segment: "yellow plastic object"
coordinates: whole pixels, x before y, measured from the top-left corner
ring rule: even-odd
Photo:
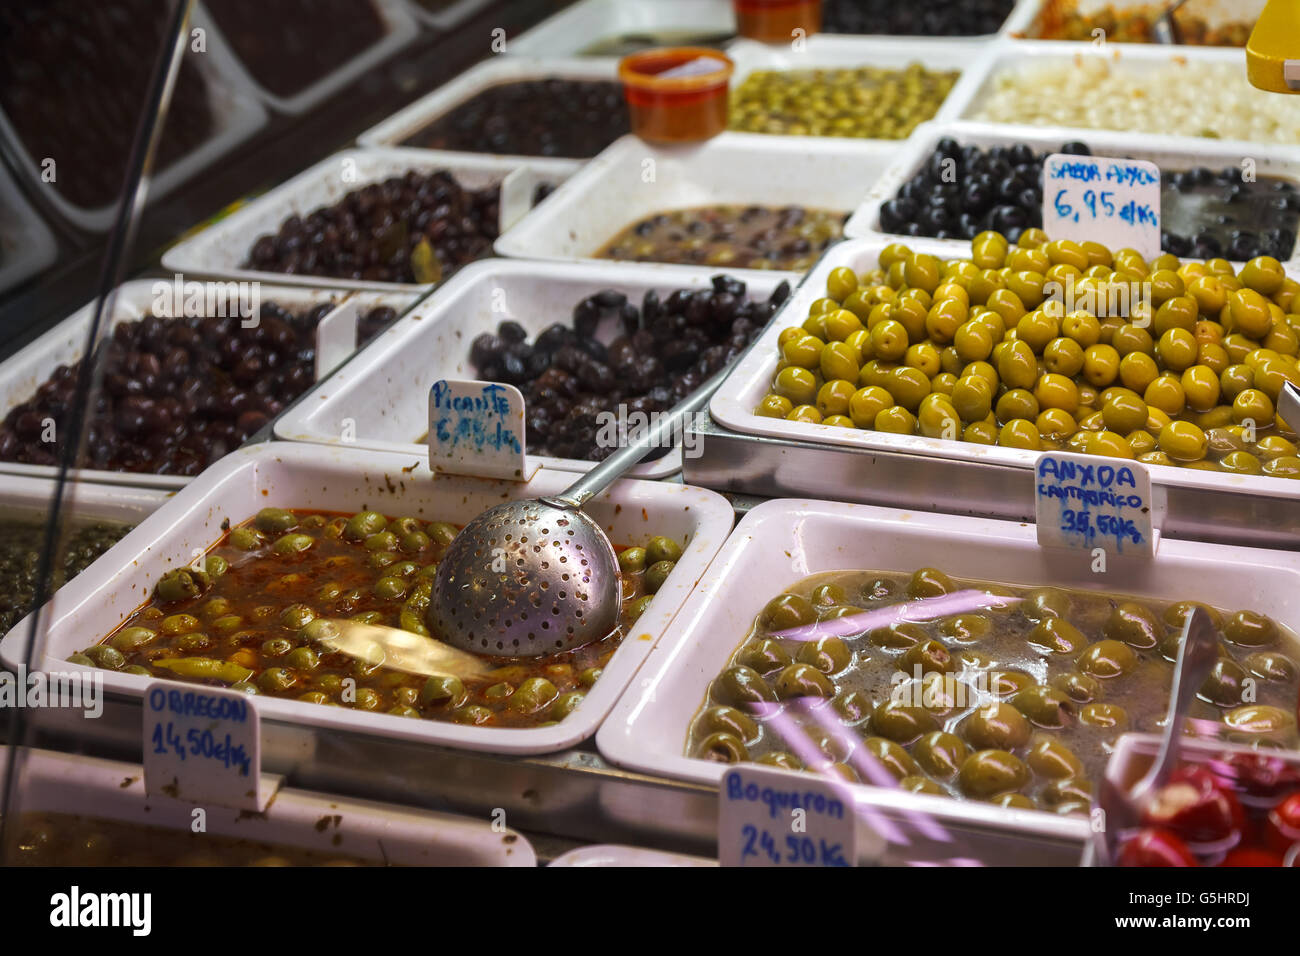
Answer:
[[[1250,83],[1261,90],[1282,93],[1300,93],[1300,0],[1269,0],[1257,21],[1247,44],[1247,73]]]

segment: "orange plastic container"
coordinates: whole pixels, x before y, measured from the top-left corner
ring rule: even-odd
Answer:
[[[695,47],[675,47],[649,50],[627,56],[620,61],[619,74],[629,108],[632,131],[647,141],[668,143],[689,142],[707,139],[726,130],[728,115],[728,88],[734,65],[730,58],[715,50]]]
[[[820,31],[822,18],[822,0],[733,0],[739,35],[763,42],[774,43],[788,43],[798,35],[794,32],[799,29],[804,37]]]

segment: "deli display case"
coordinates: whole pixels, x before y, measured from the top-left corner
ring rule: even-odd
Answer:
[[[684,867],[711,881],[710,867],[1118,868],[1157,866],[1278,868],[1300,862],[1300,95],[1300,11],[1287,1],[871,0],[166,0],[109,0],[0,12],[0,591],[0,854],[5,866],[439,866]],[[1144,874],[1144,892],[1182,887]]]

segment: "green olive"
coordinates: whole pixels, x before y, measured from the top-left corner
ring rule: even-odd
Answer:
[[[820,671],[810,665],[802,663],[793,663],[782,670],[777,676],[774,686],[776,697],[783,700],[802,697],[829,698],[835,694],[835,688],[831,681]]]
[[[947,648],[940,642],[929,639],[913,645],[898,659],[898,668],[908,674],[914,674],[918,670],[923,674],[933,672],[950,672],[956,669],[956,663]]]
[[[157,638],[157,633],[147,628],[138,626],[130,626],[117,631],[110,639],[112,646],[125,653],[131,652],[147,645]]]
[[[1138,659],[1131,647],[1118,641],[1110,639],[1104,639],[1091,645],[1079,655],[1077,665],[1081,671],[1102,679],[1114,678],[1132,672],[1138,665]]]
[[[1101,686],[1097,680],[1086,674],[1076,671],[1072,671],[1055,676],[1050,683],[1051,688],[1055,690],[1076,704],[1082,705],[1096,699],[1100,695]]]
[[[845,693],[841,693],[834,698],[831,704],[843,723],[850,725],[857,725],[869,718],[874,706],[870,697],[860,691],[851,691]]]
[[[211,585],[211,579],[206,573],[189,568],[179,568],[168,572],[159,579],[155,588],[155,596],[159,602],[172,602],[191,599],[205,592]]]
[[[384,530],[388,523],[386,518],[377,512],[371,511],[362,511],[349,518],[346,524],[343,536],[350,541],[362,541],[368,537]]]
[[[406,594],[407,583],[402,577],[388,575],[378,579],[373,586],[372,591],[375,596],[384,600],[396,600],[401,598]]]
[[[1185,625],[1187,617],[1194,608],[1200,608],[1208,614],[1214,627],[1219,630],[1224,629],[1224,622],[1222,616],[1218,610],[1199,602],[1191,601],[1180,601],[1169,606],[1162,615],[1162,619],[1168,627],[1182,631]]]
[[[1021,607],[1023,612],[1029,620],[1040,621],[1047,617],[1064,618],[1070,614],[1072,605],[1069,594],[1058,589],[1050,588],[1041,588],[1030,592],[1026,597]]]
[[[912,747],[912,755],[921,768],[934,777],[945,779],[951,778],[957,774],[970,752],[964,741],[954,734],[942,731],[934,731],[921,737]]]
[[[1054,780],[1043,788],[1039,795],[1040,800],[1049,808],[1058,809],[1068,805],[1082,804],[1085,808],[1090,805],[1092,798],[1092,785],[1085,779],[1080,776],[1070,776]]]
[[[906,792],[928,794],[940,796],[948,796],[948,792],[940,785],[928,777],[920,775],[912,775],[899,780],[899,787]]]
[[[871,725],[874,732],[879,736],[905,744],[915,740],[919,737],[939,729],[935,717],[928,711],[921,707],[891,700],[880,703],[872,710]]]
[[[811,665],[826,675],[836,674],[850,665],[853,657],[852,653],[840,638],[831,636],[804,643],[800,648],[795,660]]]
[[[986,750],[1015,750],[1027,743],[1031,733],[1030,725],[1023,715],[1011,704],[996,701],[979,708],[971,713],[962,724],[962,733],[975,748]]]
[[[366,537],[363,541],[363,546],[367,551],[376,552],[395,552],[398,547],[397,535],[390,531],[380,531]]]
[[[1021,760],[1008,752],[996,749],[989,749],[973,753],[963,761],[958,777],[958,783],[964,793],[971,797],[986,798],[1023,788],[1030,780],[1030,771]]]
[[[317,616],[312,608],[304,604],[299,603],[290,605],[282,610],[279,616],[279,621],[282,626],[291,630],[299,630],[305,627],[314,620]]]
[[[191,632],[175,638],[174,647],[188,655],[195,655],[207,650],[212,647],[212,640],[208,635],[201,632]]]
[[[760,756],[756,762],[764,765],[781,767],[785,769],[796,770],[803,769],[803,764],[795,756],[784,751],[775,751]]]
[[[1100,702],[1094,702],[1086,705],[1079,711],[1079,722],[1084,725],[1106,729],[1122,729],[1127,726],[1128,720],[1127,710],[1116,704]]]
[[[1150,649],[1158,645],[1164,634],[1165,628],[1155,612],[1144,605],[1133,602],[1123,602],[1114,608],[1105,626],[1104,631],[1106,637],[1139,649]]]
[[[878,762],[897,780],[917,774],[919,769],[915,761],[901,745],[884,737],[874,736],[866,738],[863,742],[864,751]]]
[[[1030,643],[1047,649],[1052,652],[1069,655],[1077,653],[1087,645],[1087,639],[1073,624],[1061,617],[1043,617],[1028,635],[1027,639]]]
[[[1215,663],[1199,690],[1199,695],[1209,702],[1222,707],[1231,707],[1243,703],[1243,696],[1248,680],[1254,683],[1241,665],[1230,659],[1220,658]]]
[[[738,655],[737,662],[751,668],[760,674],[766,675],[783,668],[793,662],[789,653],[777,640],[767,638],[751,641]]]
[[[644,577],[644,584],[646,591],[650,594],[657,594],[675,567],[675,563],[669,560],[662,560],[651,565],[646,571]]]
[[[629,574],[644,571],[647,565],[647,550],[640,547],[629,547],[619,553],[618,561],[621,572]]]
[[[1054,689],[1040,686],[1031,686],[1015,694],[1011,699],[1011,704],[1035,725],[1049,729],[1057,729],[1065,726],[1070,706],[1068,698]]]
[[[1224,623],[1223,632],[1226,639],[1233,644],[1250,647],[1260,647],[1272,644],[1278,640],[1279,632],[1276,623],[1269,618],[1253,611],[1244,610],[1236,613]]]
[[[1003,808],[1037,810],[1038,806],[1033,799],[1019,792],[1010,792],[1000,794],[990,799],[990,803]]]
[[[886,627],[874,629],[869,633],[868,638],[872,644],[888,649],[900,649],[912,647],[929,639],[925,630],[915,623],[907,622],[901,622]]]
[[[776,701],[777,695],[760,674],[747,666],[734,666],[723,672],[713,685],[713,695],[719,702],[743,708],[747,704]],[[824,676],[814,670],[812,672],[825,681]]]
[[[298,526],[298,519],[292,512],[284,509],[267,507],[260,510],[255,517],[253,521],[256,528],[268,534],[280,535]]]
[[[945,638],[960,643],[971,643],[979,641],[987,636],[992,628],[992,623],[988,617],[977,614],[960,614],[940,621],[940,633]]]
[[[229,570],[229,564],[226,559],[218,555],[209,555],[205,558],[204,565],[204,569],[210,577],[214,579],[223,575]]]
[[[1026,763],[1038,776],[1058,780],[1081,776],[1084,772],[1084,765],[1068,746],[1058,739],[1050,737],[1042,737],[1033,743],[1026,757]]]
[[[260,650],[261,656],[273,658],[286,656],[295,647],[294,643],[289,639],[285,637],[277,637],[266,640],[261,646]]]
[[[696,756],[709,761],[725,763],[738,763],[748,759],[748,753],[744,744],[740,739],[729,733],[718,732],[709,735],[700,742],[696,749]]]
[[[438,705],[445,705],[452,709],[462,706],[467,698],[467,692],[461,680],[453,676],[436,675],[428,678],[421,689],[419,699],[421,704],[425,706]]]
[[[589,688],[593,686],[599,679],[603,672],[603,668],[593,667],[585,669],[578,674],[578,682],[583,686]]]
[[[159,624],[159,629],[163,634],[176,635],[197,630],[201,625],[199,620],[193,615],[182,613],[165,616]]]
[[[298,679],[292,671],[282,667],[272,667],[261,672],[256,679],[257,684],[261,689],[270,693],[282,693],[297,685]]]
[[[238,550],[245,551],[253,551],[263,546],[266,541],[266,536],[254,528],[248,527],[238,527],[231,530],[229,534],[229,543]]]
[[[769,602],[762,611],[759,618],[760,624],[769,631],[780,631],[810,624],[817,620],[817,614],[810,602],[800,596],[789,594],[783,594]]]
[[[1295,661],[1284,654],[1273,652],[1257,652],[1246,657],[1245,664],[1252,674],[1265,680],[1286,683],[1294,682],[1300,672]]]
[[[907,590],[908,596],[915,599],[937,597],[948,594],[957,589],[949,577],[941,571],[933,568],[922,568],[913,573],[909,582]]]
[[[83,652],[85,657],[89,658],[95,666],[102,669],[115,670],[121,669],[126,663],[125,657],[116,647],[102,644],[89,647]]]
[[[646,562],[651,565],[663,561],[676,562],[680,560],[682,555],[682,548],[669,537],[657,536],[652,538],[646,548]]]
[[[760,732],[758,725],[754,720],[737,709],[723,705],[707,708],[700,718],[700,725],[712,733],[724,733],[732,735],[745,743],[755,742],[759,738]]]
[[[305,647],[298,647],[288,653],[285,658],[286,665],[301,671],[314,671],[319,665],[319,657],[313,649]]]
[[[529,714],[537,713],[550,705],[559,695],[557,689],[551,681],[541,677],[530,677],[524,681],[509,698],[508,706],[512,711]]]
[[[460,724],[479,725],[491,720],[493,716],[492,711],[485,707],[469,704],[458,708],[452,714],[452,721]]]

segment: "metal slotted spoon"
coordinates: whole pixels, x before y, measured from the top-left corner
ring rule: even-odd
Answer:
[[[532,658],[569,650],[608,636],[618,624],[621,607],[621,583],[616,553],[601,525],[581,511],[582,505],[632,468],[652,449],[672,437],[684,418],[704,408],[730,369],[723,369],[640,435],[639,439],[615,452],[556,497],[521,499],[498,504],[474,518],[453,540],[438,567],[426,620],[431,632],[453,646],[480,654]]]

